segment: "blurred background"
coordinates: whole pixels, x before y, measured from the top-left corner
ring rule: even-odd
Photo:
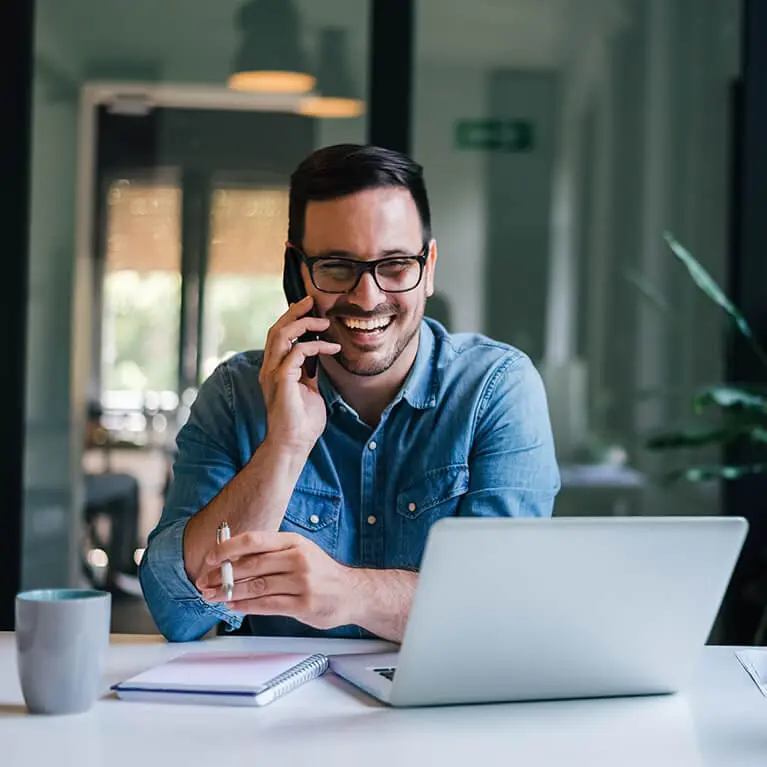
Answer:
[[[653,450],[647,441],[659,431],[689,427],[695,391],[731,380],[739,349],[726,330],[726,315],[703,292],[663,239],[670,232],[722,286],[755,303],[757,288],[742,290],[760,267],[738,260],[745,226],[760,226],[755,209],[746,223],[740,205],[745,151],[743,46],[747,0],[337,0],[37,0],[31,29],[29,121],[23,124],[30,161],[23,268],[28,292],[13,292],[27,330],[16,402],[25,403],[17,443],[24,462],[19,508],[11,507],[9,570],[24,588],[91,582],[113,590],[115,631],[153,631],[135,575],[148,534],[159,518],[172,470],[174,440],[201,383],[229,354],[263,345],[267,328],[286,309],[280,281],[289,173],[315,148],[344,141],[379,143],[411,154],[425,169],[439,251],[436,289],[426,311],[453,331],[479,331],[517,346],[532,356],[546,382],[563,483],[556,515],[745,514],[756,521],[717,636],[724,641],[767,642],[765,535],[759,502],[763,479],[664,482],[665,474],[727,459],[717,440],[699,449]],[[13,605],[10,588],[0,618]]]

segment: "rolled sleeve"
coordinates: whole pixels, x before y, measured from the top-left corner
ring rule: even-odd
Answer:
[[[164,528],[155,535],[143,558],[139,574],[141,585],[155,623],[163,635],[171,641],[187,641],[200,638],[222,621],[236,629],[242,624],[243,616],[230,610],[219,604],[211,604],[204,601],[200,593],[188,578],[184,565],[183,554],[183,539],[186,520],[178,520]]]

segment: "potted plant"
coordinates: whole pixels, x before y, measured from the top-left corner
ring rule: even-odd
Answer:
[[[646,445],[650,450],[659,451],[702,448],[708,446],[724,447],[736,444],[767,445],[767,386],[722,383],[708,386],[692,396],[692,412],[707,424],[679,430],[658,433],[649,438]],[[744,317],[708,272],[673,236],[667,233],[665,239],[674,254],[687,269],[695,284],[718,306],[722,309],[751,348],[758,361],[763,367],[767,381],[767,355]],[[767,459],[752,461],[693,465],[670,473],[668,479],[685,479],[692,482],[731,480],[767,471]],[[763,610],[762,618],[754,636],[754,644],[767,644],[767,562],[760,572],[744,585],[743,597]]]
[[[654,450],[694,449],[714,445],[724,447],[740,441],[767,445],[767,386],[722,383],[708,386],[692,396],[692,413],[707,421],[706,425],[655,434],[646,443],[647,448]],[[736,328],[748,343],[764,369],[767,380],[767,355],[741,313],[702,265],[672,236],[672,235],[665,233],[665,239],[673,253],[687,269],[695,284],[717,305],[724,310]],[[670,478],[682,478],[696,482],[721,479],[732,480],[748,474],[767,472],[767,461],[761,462],[706,464],[694,465],[673,473]]]

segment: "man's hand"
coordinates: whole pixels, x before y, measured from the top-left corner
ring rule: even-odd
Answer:
[[[206,557],[204,569],[196,584],[206,602],[224,602],[225,598],[221,586],[220,565],[225,559],[232,562],[234,585],[232,600],[226,603],[232,610],[245,614],[289,616],[318,629],[327,629],[351,623],[354,610],[355,571],[337,562],[318,546],[303,536],[294,533],[257,531],[240,534],[219,545]]]
[[[264,357],[259,379],[267,410],[268,439],[279,443],[283,447],[307,454],[324,431],[326,423],[326,407],[318,388],[318,378],[308,378],[301,367],[309,355],[335,355],[342,347],[338,344],[320,340],[300,343],[293,342],[308,331],[322,332],[329,327],[329,319],[305,316],[312,308],[313,299],[308,296],[301,301],[291,306],[269,330],[265,346]]]
[[[185,570],[191,580],[196,581],[203,572],[204,557],[220,523],[226,520],[234,533],[250,530],[278,530],[296,482],[315,443],[324,430],[326,423],[326,406],[318,387],[317,378],[309,379],[303,374],[302,365],[308,355],[338,353],[340,345],[322,341],[299,343],[292,342],[309,330],[320,332],[329,326],[328,319],[301,316],[311,309],[312,299],[308,297],[290,308],[269,331],[259,380],[267,410],[268,431],[266,437],[249,461],[200,513],[193,515],[185,528],[183,548]]]

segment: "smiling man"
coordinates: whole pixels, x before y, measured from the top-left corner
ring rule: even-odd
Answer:
[[[199,638],[221,621],[236,629],[245,621],[253,634],[403,638],[429,527],[442,516],[549,516],[560,484],[543,383],[528,357],[521,351],[478,334],[449,335],[441,325],[423,316],[434,287],[437,247],[432,235],[428,198],[420,166],[399,153],[371,146],[343,145],[317,150],[298,167],[291,179],[286,274],[299,274],[306,297],[292,305],[270,330],[264,350],[241,353],[222,364],[201,387],[188,421],[178,435],[174,478],[160,522],[151,535],[139,572],[144,593],[158,628],[172,642]],[[235,588],[227,600],[220,581],[220,562],[232,561]],[[216,545],[216,530],[226,520],[232,530],[231,540]],[[319,372],[310,378],[304,362],[319,356]]]

